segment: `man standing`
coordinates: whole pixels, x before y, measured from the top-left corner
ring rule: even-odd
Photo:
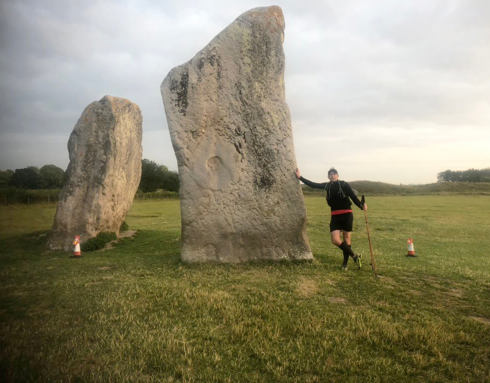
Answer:
[[[342,266],[342,270],[347,270],[347,264],[350,256],[358,267],[360,269],[362,265],[361,260],[361,255],[356,255],[351,248],[351,237],[353,225],[353,214],[351,208],[351,199],[360,209],[367,210],[367,205],[359,200],[348,183],[339,179],[338,171],[334,168],[328,170],[328,177],[331,182],[317,183],[308,180],[302,177],[298,168],[295,172],[297,178],[310,187],[325,190],[327,203],[331,208],[331,220],[330,224],[331,242],[342,250],[344,259]]]

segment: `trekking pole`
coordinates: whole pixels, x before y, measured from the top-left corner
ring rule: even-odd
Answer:
[[[365,200],[365,196],[363,194],[362,196],[361,203],[362,203],[365,220],[367,233],[369,245],[371,262],[372,269],[375,276],[376,277],[377,277],[375,260],[370,235],[368,220],[367,213],[364,209]]]

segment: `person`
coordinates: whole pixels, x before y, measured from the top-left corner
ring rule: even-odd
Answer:
[[[331,209],[331,217],[330,226],[331,242],[342,250],[343,254],[342,270],[347,270],[347,265],[350,256],[360,270],[362,264],[361,255],[355,254],[351,247],[351,239],[353,224],[353,214],[351,208],[351,200],[362,210],[367,210],[367,204],[361,202],[355,194],[351,187],[347,182],[339,180],[338,172],[334,167],[328,170],[329,182],[320,183],[316,183],[302,177],[299,169],[295,169],[296,177],[305,184],[312,188],[318,189],[322,189],[326,191],[326,200]]]

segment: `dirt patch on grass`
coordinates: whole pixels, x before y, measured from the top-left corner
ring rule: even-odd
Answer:
[[[383,281],[383,282],[388,284],[394,286],[398,284],[395,280],[390,277],[385,276],[381,275],[378,275],[378,278]]]
[[[204,302],[208,305],[214,305],[214,306],[223,304],[228,302],[232,299],[232,295],[228,292],[223,290],[217,290],[201,289],[199,290],[194,290],[189,294],[189,298],[195,305],[195,302]]]
[[[302,297],[307,298],[308,298],[316,294],[317,294],[318,290],[319,290],[318,285],[315,280],[305,278],[301,278],[298,282],[298,284],[296,290],[297,294]]]
[[[488,325],[490,325],[490,319],[483,317],[471,316],[468,318],[470,318],[478,322]]]
[[[128,230],[120,233],[118,238],[106,244],[102,250],[108,250],[114,248],[114,245],[118,243],[121,239],[128,238],[133,238],[137,232],[136,230]]]
[[[347,303],[346,299],[341,297],[328,297],[327,299],[330,303],[343,304]]]
[[[136,230],[126,230],[128,231],[121,232],[119,235],[119,239],[124,238],[128,238],[132,237],[136,234]]]
[[[88,282],[84,284],[84,287],[89,287],[91,286],[98,285],[102,284],[102,281],[94,281],[92,282]]]
[[[222,290],[209,290],[203,289],[205,290],[200,290],[195,292],[197,296],[203,297],[203,298],[207,299],[220,300],[231,298],[232,296],[229,292]]]
[[[150,214],[133,214],[128,216],[138,218],[156,218],[160,217],[160,215]]]
[[[459,298],[463,297],[463,291],[459,289],[452,289],[447,292],[448,295]]]

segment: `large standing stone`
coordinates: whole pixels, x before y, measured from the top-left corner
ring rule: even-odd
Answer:
[[[171,70],[162,83],[161,90],[171,136],[179,167],[182,222],[182,260],[190,262],[239,262],[253,260],[310,259],[312,255],[306,234],[306,215],[302,193],[294,172],[296,166],[289,110],[285,101],[283,40],[284,26],[283,14],[279,6],[251,9],[239,17],[187,63]]]
[[[52,231],[48,240],[49,248],[70,250],[74,235],[81,235],[81,242],[95,236],[100,232],[105,231],[119,233],[119,229],[131,205],[140,182],[142,153],[142,117],[139,107],[128,100],[105,95],[100,101],[91,103],[84,111],[72,132],[68,142],[70,162],[67,171],[67,181],[60,195]]]

